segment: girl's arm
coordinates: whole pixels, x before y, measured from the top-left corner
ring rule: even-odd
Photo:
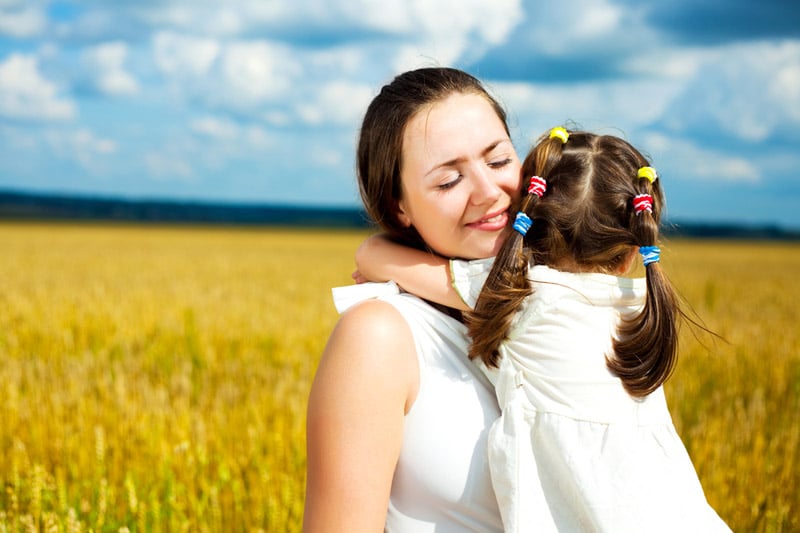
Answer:
[[[309,398],[307,425],[307,483],[303,529],[305,533],[337,531],[357,532],[380,532],[384,530],[392,479],[402,443],[404,416],[413,403],[419,387],[419,369],[412,334],[399,312],[386,302],[370,299],[353,307],[342,315],[329,340],[316,373]]]
[[[453,287],[451,278],[449,261],[435,254],[411,248],[395,243],[380,235],[374,235],[365,240],[356,252],[356,262],[357,270],[353,276],[356,281],[384,281],[393,280],[406,291],[436,303],[464,311],[470,310]]]

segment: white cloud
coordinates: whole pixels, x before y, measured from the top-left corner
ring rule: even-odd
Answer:
[[[196,159],[212,156],[220,162],[230,158],[248,157],[252,155],[251,150],[268,148],[276,145],[274,136],[258,125],[238,123],[230,119],[212,116],[204,116],[191,121],[189,125],[190,130],[204,137],[212,139],[214,143],[214,147],[207,147],[205,140],[201,139],[200,144],[194,144],[187,149],[191,151],[204,151]]]
[[[594,82],[575,84],[548,84],[492,83],[491,88],[508,110],[512,119],[516,118],[524,136],[536,136],[555,125],[570,121],[581,127],[592,130],[612,127],[630,131],[658,120],[683,85],[660,80],[641,79],[637,80]]]
[[[73,154],[94,155],[106,155],[114,153],[117,148],[116,142],[109,139],[99,138],[89,130],[85,128],[80,128],[73,130],[51,130],[47,132],[45,137],[48,142],[56,153],[63,155]]]
[[[351,45],[344,45],[336,47],[329,47],[311,52],[301,56],[307,70],[318,75],[334,75],[338,77],[348,77],[357,78],[364,73],[366,65],[372,64],[376,57],[370,54],[371,47]],[[309,80],[309,84],[313,86],[317,80]]]
[[[732,182],[744,182],[755,183],[760,181],[760,174],[756,168],[748,161],[742,158],[725,156],[723,155],[717,157],[705,155],[708,156],[695,163],[691,168],[697,176],[708,179],[711,181],[716,180]]]
[[[128,45],[120,40],[101,44],[89,49],[85,53],[85,58],[92,70],[92,74],[96,88],[102,93],[113,96],[125,96],[138,94],[140,88],[139,84],[135,78],[125,70],[124,65],[128,52]]]
[[[242,134],[242,138],[251,146],[255,148],[266,148],[274,146],[276,143],[276,138],[261,127],[257,126],[248,126],[243,129]]]
[[[479,0],[390,0],[383,2],[332,2],[325,0],[308,0],[298,3],[240,0],[227,3],[223,6],[210,2],[198,2],[191,5],[158,4],[144,8],[144,18],[156,27],[173,29],[156,34],[155,43],[158,66],[166,73],[174,70],[173,47],[184,48],[178,41],[178,34],[194,35],[193,39],[226,39],[219,49],[229,79],[239,77],[230,70],[240,71],[242,64],[230,65],[237,48],[261,42],[271,47],[277,46],[277,39],[287,39],[287,43],[296,35],[313,44],[318,39],[341,39],[337,45],[323,47],[329,51],[348,53],[356,49],[365,60],[360,67],[372,65],[395,71],[418,65],[428,57],[438,64],[450,64],[460,61],[469,62],[482,56],[488,46],[503,43],[522,16],[521,0],[497,0],[491,3]],[[319,56],[321,48],[315,48],[292,47],[295,65],[305,67]],[[269,40],[243,41],[242,35],[257,35],[270,36]],[[192,54],[182,52],[180,64],[187,63]],[[198,54],[200,58],[208,57],[208,52],[201,50]],[[367,41],[362,40],[365,34],[372,37]],[[383,33],[388,39],[375,38]]]
[[[430,36],[439,34],[446,38],[456,35],[477,37],[486,43],[495,44],[502,43],[519,20],[522,14],[521,4],[519,0],[496,0],[492,2],[481,0],[441,0],[437,1],[421,0],[414,0],[410,2],[400,2],[407,6],[411,13],[409,30],[418,25],[422,27],[425,34]]]
[[[696,75],[687,81],[684,91],[667,112],[666,118],[674,129],[695,129],[725,133],[748,142],[761,142],[780,129],[796,131],[800,122],[800,42],[788,41],[781,43],[755,43],[737,44],[720,48],[697,70]]]
[[[719,54],[712,49],[670,47],[664,48],[647,49],[636,55],[627,58],[622,65],[623,70],[635,76],[642,76],[687,81],[699,73],[702,66],[712,60]]]
[[[396,72],[425,65],[447,65],[480,57],[488,46],[503,42],[522,16],[521,0],[498,0],[490,5],[481,0],[390,0],[386,2],[336,2],[309,0],[297,3],[237,0],[221,5],[214,2],[151,4],[137,9],[138,17],[157,29],[151,42],[154,63],[176,99],[204,104],[210,112],[225,111],[257,117],[269,124],[284,126],[294,123],[347,125],[357,123],[377,85]],[[356,92],[352,95],[341,94],[341,80],[349,80]],[[331,38],[335,44],[317,45],[317,32],[321,43]],[[295,45],[291,40],[302,35],[303,45]],[[257,35],[271,36],[267,38],[244,38]]]
[[[193,181],[195,174],[190,164],[184,159],[173,154],[152,151],[144,154],[143,161],[148,175],[158,181],[170,181],[189,182]]]
[[[760,171],[749,161],[741,157],[703,148],[687,140],[666,136],[662,134],[649,134],[644,137],[642,144],[653,157],[656,162],[656,166],[669,166],[672,170],[670,179],[701,179],[726,183],[758,183],[762,178]]]
[[[412,43],[396,47],[394,51],[394,57],[391,63],[391,72],[396,73],[428,66],[449,66],[455,64],[464,52],[465,40],[457,37],[445,39],[438,42]]]
[[[786,42],[781,44],[763,43],[733,45],[716,49],[676,49],[654,53],[648,51],[625,63],[627,71],[641,75],[619,80],[564,84],[495,83],[493,87],[523,127],[523,134],[530,135],[531,127],[537,133],[557,123],[572,119],[580,126],[592,129],[614,126],[626,132],[659,123],[693,137],[724,134],[749,142],[761,142],[777,131],[796,131],[800,125],[800,42]],[[731,168],[730,175],[750,180],[755,174],[751,168]]]
[[[242,112],[258,112],[269,102],[289,103],[284,101],[302,82],[298,77],[301,61],[290,48],[282,44],[263,40],[238,40],[221,42],[210,38],[201,38],[169,32],[160,32],[153,38],[153,55],[156,66],[166,78],[167,85],[181,98],[194,99],[216,107]]]
[[[41,140],[37,132],[33,133],[27,129],[9,126],[0,125],[0,138],[2,146],[8,149],[9,148],[14,151],[19,150],[24,150],[26,151],[38,149],[40,145]]]
[[[232,106],[245,108],[287,97],[299,80],[300,69],[290,49],[282,45],[265,41],[246,41],[232,43],[224,48],[218,66],[218,80],[211,99],[222,101]]]
[[[769,83],[767,94],[777,108],[781,108],[796,125],[800,120],[800,42],[789,42],[777,47],[772,55],[771,60],[774,65],[769,79],[772,83]]]
[[[49,152],[55,155],[60,159],[76,161],[88,175],[104,177],[108,174],[108,167],[118,149],[116,141],[107,138],[99,137],[87,128],[69,128],[67,129],[49,129],[43,132],[43,140],[49,148]]]
[[[283,127],[291,125],[293,118],[291,114],[284,110],[270,110],[262,115],[262,119],[268,124],[278,127]]]
[[[406,26],[401,29],[406,36],[405,42],[399,46],[393,69],[400,71],[417,67],[432,60],[439,64],[447,65],[462,61],[467,63],[478,60],[491,45],[502,44],[522,17],[521,1],[517,0],[497,0],[490,2],[479,0],[441,0],[435,1],[416,0],[408,2],[400,2],[400,9],[408,10],[405,18]]]
[[[526,34],[531,52],[555,57],[569,55],[585,50],[587,54],[594,55],[622,50],[632,45],[642,49],[651,47],[655,33],[643,23],[641,10],[631,6],[623,7],[610,0],[574,0],[569,2],[531,2],[526,7],[527,15],[525,23],[529,30]]]
[[[237,124],[229,120],[212,117],[204,117],[193,120],[189,127],[194,131],[215,139],[226,140],[231,140],[237,138],[240,133],[240,129]]]
[[[315,101],[310,103],[301,103],[298,107],[298,113],[303,120],[310,124],[331,123],[335,124],[356,126],[361,118],[374,94],[373,88],[365,84],[356,84],[344,81],[335,81],[319,86],[315,92]]]
[[[340,151],[334,150],[330,148],[322,146],[316,146],[309,151],[309,155],[313,163],[322,168],[334,168],[340,166],[344,163],[345,159]]]
[[[47,20],[45,15],[41,8],[35,7],[24,7],[20,9],[14,9],[13,2],[10,9],[0,6],[0,35],[4,35],[15,38],[25,38],[37,36],[43,34],[47,25]]]
[[[153,51],[155,64],[161,72],[169,76],[190,77],[206,75],[219,55],[220,51],[220,44],[214,39],[197,37],[162,31],[157,33],[153,39]]]
[[[0,114],[12,118],[54,120],[63,120],[73,118],[76,113],[75,104],[70,100],[59,96],[56,85],[43,77],[39,70],[37,58],[31,55],[11,54],[4,62],[0,63]]]
[[[157,27],[171,27],[184,31],[202,35],[225,36],[236,35],[242,31],[247,21],[246,9],[241,6],[236,6],[237,2],[228,2],[224,5],[210,4],[205,5],[201,2],[187,2],[183,4],[172,3],[164,5],[157,4],[142,12],[144,19],[151,25]]]
[[[300,20],[297,17],[313,20],[317,25],[328,24],[333,20],[350,27],[368,29],[395,34],[406,32],[410,24],[409,6],[412,2],[397,0],[388,0],[381,2],[370,2],[366,1],[354,2],[328,2],[322,0],[305,2],[305,6],[290,16],[296,20]]]
[[[575,22],[573,26],[573,36],[583,39],[597,39],[613,33],[619,31],[624,21],[624,8],[612,4],[593,1],[585,5],[583,9],[579,9],[571,12],[579,14],[575,18]]]
[[[668,113],[676,94],[684,88],[683,82],[635,81],[564,85],[495,84],[494,91],[510,110],[513,124],[515,116],[519,118],[520,136],[524,137],[518,147],[522,157],[538,136],[554,125],[574,120],[576,126],[600,133],[606,133],[626,138],[636,146],[644,149],[652,156],[657,166],[663,165],[673,169],[678,178],[717,180],[724,182],[755,183],[762,179],[761,171],[753,162],[741,156],[699,147],[690,141],[658,134],[642,134]]]

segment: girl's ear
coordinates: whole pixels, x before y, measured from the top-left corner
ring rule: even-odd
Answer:
[[[631,246],[630,250],[622,262],[618,266],[615,270],[614,274],[622,276],[629,272],[631,270],[634,261],[637,256],[637,247]]]

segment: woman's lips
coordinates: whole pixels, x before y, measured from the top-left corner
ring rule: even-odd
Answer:
[[[507,209],[499,212],[491,213],[477,221],[467,224],[468,227],[484,231],[497,231],[505,228],[508,222],[508,218]]]

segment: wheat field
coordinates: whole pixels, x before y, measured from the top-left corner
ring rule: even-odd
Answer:
[[[0,223],[0,531],[300,531],[302,518],[305,458],[304,432],[306,399],[316,365],[336,318],[329,288],[349,283],[353,251],[366,233],[267,229],[17,223]],[[798,329],[800,246],[793,244],[676,241],[664,245],[661,260],[683,296],[707,326],[725,340],[685,329],[678,369],[666,388],[675,423],[693,459],[710,502],[735,531],[800,531],[800,336]]]

